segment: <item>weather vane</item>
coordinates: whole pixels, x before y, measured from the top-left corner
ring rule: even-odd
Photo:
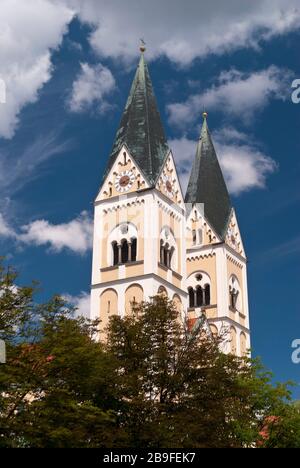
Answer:
[[[145,48],[146,44],[143,38],[140,38],[140,50],[142,53],[145,52],[146,48],[146,46]]]

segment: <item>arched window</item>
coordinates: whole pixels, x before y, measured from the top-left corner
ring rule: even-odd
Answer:
[[[239,282],[235,275],[230,276],[229,285],[229,305],[232,310],[241,312],[242,310],[241,291],[240,287]]]
[[[200,246],[203,242],[203,233],[201,228],[199,229],[198,230],[198,243]]]
[[[196,236],[196,231],[194,228],[192,231],[192,241],[193,245],[196,245],[196,239],[197,241]]]
[[[204,289],[204,293],[205,305],[210,305],[210,285],[208,284],[206,284]]]
[[[108,252],[108,263],[111,265],[118,265],[138,260],[137,259],[137,254],[138,250],[137,241],[138,235],[137,228],[131,223],[123,222],[115,227],[111,232],[108,240],[110,248]]]
[[[164,249],[163,264],[167,267],[169,267],[169,246],[167,243],[164,247]]]
[[[160,263],[166,267],[172,269],[176,271],[178,258],[177,259],[176,241],[174,235],[172,231],[168,226],[164,226],[161,231],[160,238]]]
[[[231,326],[230,329],[230,350],[231,354],[232,354],[236,355],[237,351],[237,333],[235,327]]]
[[[171,268],[172,260],[174,254],[175,248],[173,247],[172,246],[169,252],[169,262],[168,267]]]
[[[201,286],[197,286],[196,289],[196,305],[197,307],[201,307],[203,304],[203,291]]]
[[[189,289],[188,287],[189,301],[189,307],[191,308],[195,306],[195,296],[194,291],[192,287],[190,287]]]
[[[190,307],[203,307],[207,306],[211,304],[211,294],[210,285],[211,281],[209,275],[202,271],[196,271],[189,276],[187,280],[187,290],[189,295],[189,299]]]
[[[123,239],[121,242],[121,262],[123,263],[127,263],[128,261],[128,243],[126,239]]]
[[[119,261],[119,253],[118,246],[116,241],[115,240],[112,244],[113,254],[113,265],[117,265]]]
[[[132,239],[131,240],[131,261],[136,261],[137,253],[137,240],[138,239],[134,238]]]
[[[159,295],[163,295],[163,296],[167,297],[167,291],[165,287],[161,285],[162,286],[159,286],[157,294]]]
[[[160,240],[160,263],[163,264],[164,262],[164,249],[163,240]]]
[[[247,354],[247,340],[246,336],[244,332],[241,332],[240,337],[240,351],[242,356],[246,356]]]
[[[235,310],[237,309],[237,301],[239,293],[240,292],[234,289],[236,288],[230,288],[230,307]]]

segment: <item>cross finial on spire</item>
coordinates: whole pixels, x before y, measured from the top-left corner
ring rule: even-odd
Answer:
[[[143,38],[141,38],[140,41],[140,49],[141,53],[144,53],[146,49],[145,44],[146,46],[146,44]]]

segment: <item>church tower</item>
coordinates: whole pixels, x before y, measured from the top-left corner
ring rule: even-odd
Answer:
[[[197,323],[197,319],[204,313],[208,321],[212,332],[225,337],[224,344],[224,351],[242,355],[250,348],[249,317],[247,285],[247,261],[236,216],[217,157],[207,123],[207,113],[203,112],[204,120],[186,193],[185,198],[187,212],[186,227],[187,248],[186,252],[187,270],[186,286],[188,293],[188,315],[191,326]]]
[[[224,335],[223,351],[243,355],[250,347],[249,320],[247,285],[247,261],[237,220],[217,157],[207,123],[207,113],[203,114],[204,120],[185,197],[183,196],[173,156],[166,139],[144,54],[145,48],[141,46],[141,56],[116,136],[101,186],[95,202],[91,303],[91,319],[101,318],[101,331],[105,328],[110,316],[130,314],[134,305],[159,293],[166,294],[187,319],[191,329],[204,320],[209,332]]]
[[[142,46],[140,60],[110,156],[102,185],[95,202],[91,306],[91,318],[101,318],[101,329],[105,327],[110,316],[117,313],[121,315],[130,314],[132,305],[159,293],[164,293],[175,302],[177,307],[181,310],[186,303],[187,292],[185,286],[186,266],[185,251],[185,205],[172,153],[168,146],[157,105]]]

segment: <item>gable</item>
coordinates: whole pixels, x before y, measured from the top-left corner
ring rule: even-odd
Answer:
[[[156,183],[156,189],[160,191],[164,195],[169,198],[172,202],[184,207],[183,196],[176,168],[171,150],[167,156],[163,166]]]
[[[231,248],[244,257],[245,257],[245,251],[243,245],[242,239],[239,228],[236,215],[234,209],[232,209],[227,228],[225,238],[225,243],[231,247]]]
[[[125,145],[123,145],[117,156],[117,157],[112,167],[106,177],[101,187],[96,200],[97,201],[113,198],[113,197],[131,193],[148,188],[149,186],[142,172],[139,168],[131,154],[129,152]]]
[[[203,204],[196,204],[189,208],[189,213],[187,217],[186,226],[186,243],[187,249],[200,247],[209,245],[215,243],[220,242],[220,238],[205,217],[204,212],[204,208]]]

